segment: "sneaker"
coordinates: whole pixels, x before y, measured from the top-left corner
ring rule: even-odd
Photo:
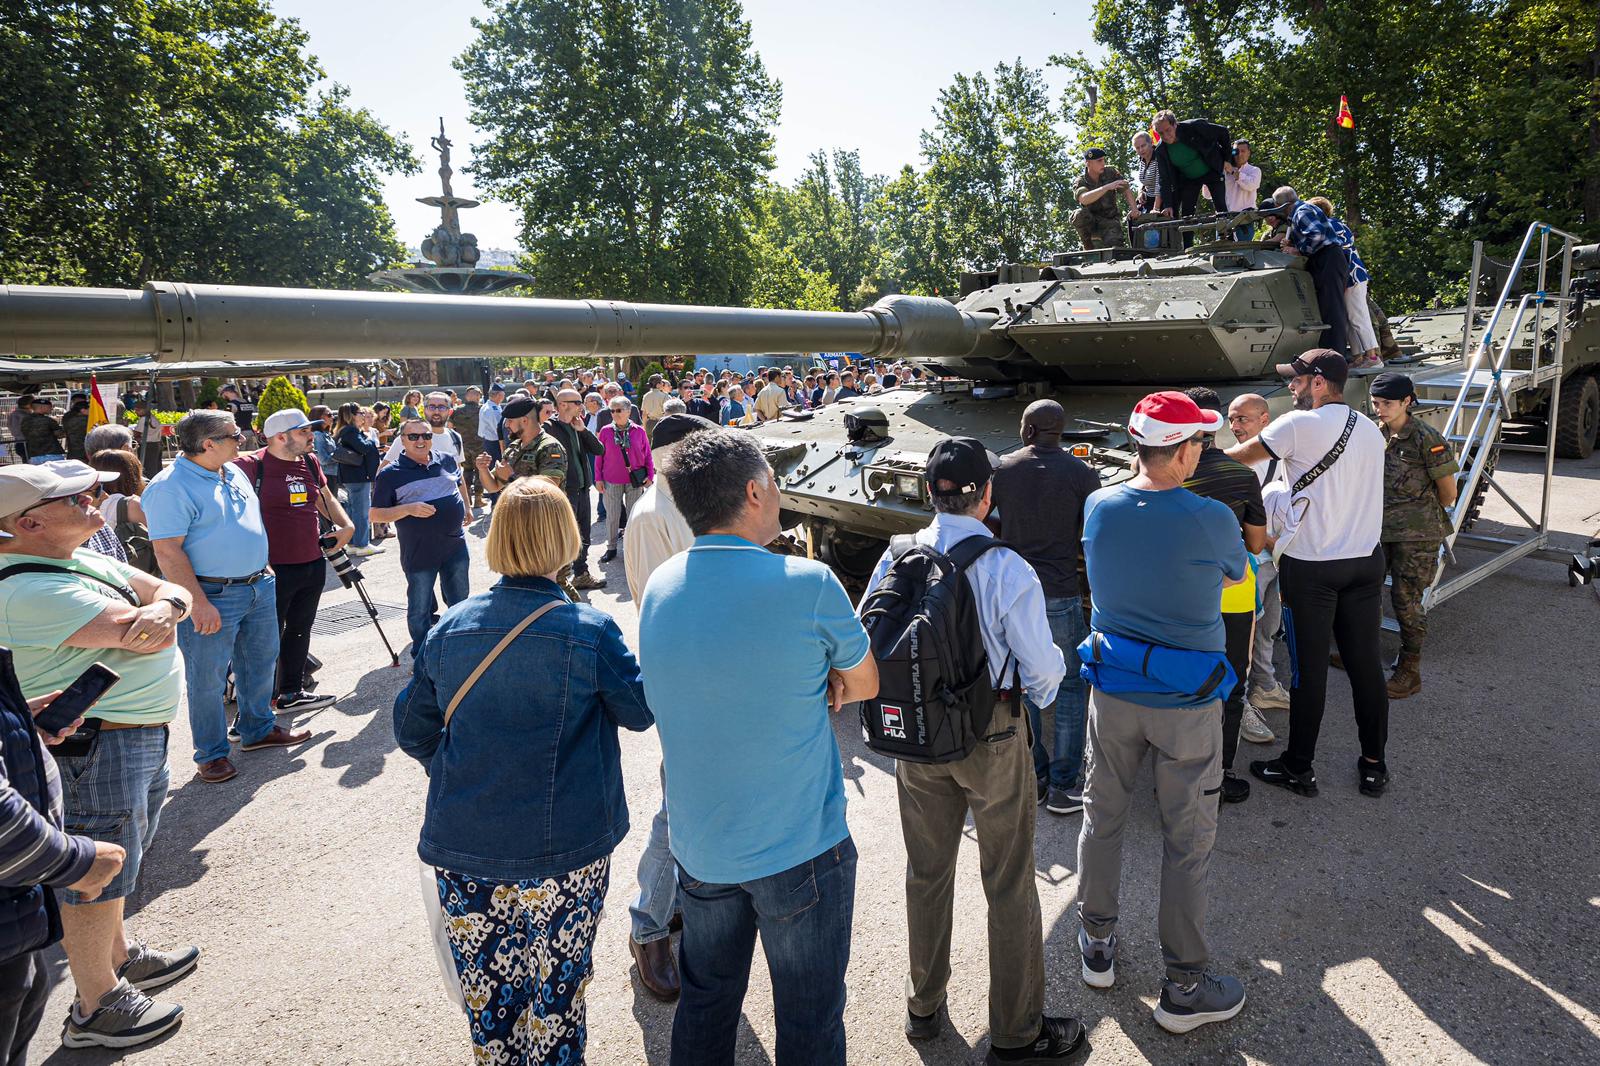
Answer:
[[[589,572],[585,572],[574,576],[573,583],[574,588],[581,590],[605,588],[607,579]]]
[[[1095,988],[1111,988],[1115,981],[1116,938],[1115,934],[1103,939],[1091,937],[1080,924],[1078,944],[1082,958],[1082,977],[1085,984]]]
[[[322,709],[335,703],[337,698],[326,694],[317,695],[302,691],[278,696],[274,701],[274,708],[280,712],[309,711]]]
[[[1021,1064],[1025,1066],[1042,1066],[1071,1057],[1084,1042],[1085,1030],[1076,1019],[1044,1016],[1038,1036],[1031,1043],[1015,1048],[998,1048],[991,1045],[985,1059],[988,1066],[1003,1064]]]
[[[237,719],[235,719],[227,731],[227,735],[230,740],[236,742],[242,739],[237,723]]]
[[[1349,365],[1350,370],[1374,371],[1383,369],[1385,364],[1381,357],[1375,352],[1369,352],[1353,360]]]
[[[904,1029],[905,1036],[911,1041],[924,1041],[937,1037],[943,1029],[941,1010],[936,1010],[933,1014],[926,1016],[918,1015],[908,1009]]]
[[[1238,776],[1232,770],[1226,770],[1221,783],[1220,795],[1222,802],[1233,803],[1243,802],[1249,798],[1250,790],[1249,782]]]
[[[1275,683],[1272,687],[1253,691],[1249,696],[1247,702],[1256,708],[1270,710],[1288,710],[1291,704],[1289,691],[1280,684]]]
[[[155,1001],[125,980],[120,981],[100,999],[97,1009],[86,1020],[78,1020],[75,1004],[69,1011],[62,1035],[62,1045],[71,1048],[97,1047],[124,1048],[140,1045],[167,1033],[181,1022],[183,1009],[180,1005]]]
[[[1389,775],[1385,763],[1373,763],[1358,757],[1358,787],[1362,794],[1378,798],[1383,794],[1389,782]]]
[[[115,974],[119,980],[126,980],[138,990],[148,992],[175,982],[195,969],[202,952],[198,946],[190,945],[175,951],[165,952],[152,949],[142,941],[136,941],[128,946],[128,958]]]
[[[1054,814],[1065,815],[1077,812],[1084,808],[1082,787],[1064,788],[1052,787],[1048,788],[1048,793],[1045,805],[1046,810]]]
[[[1205,973],[1196,983],[1183,987],[1170,980],[1164,983],[1159,1002],[1154,1011],[1154,1020],[1166,1030],[1176,1034],[1187,1033],[1202,1025],[1233,1019],[1242,1009],[1247,998],[1242,983],[1236,978]]]
[[[615,559],[618,554],[616,548],[609,548],[601,557],[599,561],[602,563],[608,563]]]
[[[1263,719],[1255,707],[1246,702],[1240,724],[1240,737],[1250,742],[1260,744],[1271,743],[1276,739],[1276,735]]]
[[[1046,780],[1040,780],[1036,782],[1037,792],[1037,803],[1041,805],[1046,801],[1049,791],[1049,787]]]
[[[385,552],[384,548],[369,544],[367,547],[351,547],[346,549],[348,554],[355,557],[368,557]]]
[[[1250,774],[1267,783],[1286,788],[1307,797],[1315,797],[1318,791],[1314,770],[1309,769],[1302,773],[1297,773],[1287,768],[1279,757],[1271,760],[1250,762]]]

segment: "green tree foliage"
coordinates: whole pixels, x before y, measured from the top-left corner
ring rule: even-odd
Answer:
[[[35,0],[0,8],[0,108],[7,132],[0,145],[0,256],[10,281],[129,286],[154,278],[345,287],[364,284],[365,274],[404,256],[381,196],[380,175],[417,169],[413,154],[366,111],[351,108],[342,87],[312,93],[324,72],[304,51],[307,37],[295,22],[274,17],[264,0],[108,0],[96,4]]]
[[[279,410],[298,409],[309,414],[309,407],[306,395],[286,377],[281,375],[271,379],[257,401],[258,413],[254,428],[261,432],[268,417]]]
[[[542,295],[736,303],[748,296],[752,250],[749,221],[763,177],[772,165],[771,145],[781,94],[754,51],[738,0],[490,0],[488,17],[475,22],[480,35],[456,63],[465,80],[474,123],[488,135],[475,149],[474,175],[485,189],[515,204],[522,213],[522,244]]]
[[[869,209],[880,244],[880,273],[876,281],[878,293],[901,292],[919,295],[948,296],[954,294],[954,271],[950,268],[955,258],[951,245],[946,215],[935,202],[935,191],[926,177],[907,164],[896,177],[885,184],[879,196]]]

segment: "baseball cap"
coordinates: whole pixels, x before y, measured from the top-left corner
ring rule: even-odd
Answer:
[[[1295,190],[1287,185],[1276,189],[1267,202],[1257,209],[1260,215],[1286,217],[1292,212],[1299,199]]]
[[[19,464],[0,467],[0,517],[15,515],[39,503],[84,492],[94,485],[114,481],[119,477],[119,473],[100,471],[78,460],[56,460],[38,465]],[[0,531],[0,537],[10,538],[11,534]]]
[[[1215,433],[1225,424],[1225,417],[1221,412],[1203,410],[1188,396],[1178,391],[1163,391],[1147,395],[1136,405],[1127,426],[1127,432],[1138,443],[1153,447],[1169,446],[1184,442],[1199,433]]]
[[[925,477],[931,494],[937,496],[952,496],[975,491],[990,481],[999,464],[998,458],[976,439],[969,437],[952,437],[941,440],[929,453],[925,468]],[[939,481],[953,482],[957,488],[941,491],[936,487]]]
[[[1106,158],[1106,154],[1104,150],[1100,148],[1091,148],[1085,151],[1084,156],[1085,161],[1096,159],[1102,159]]]
[[[502,393],[502,394],[506,391],[504,385],[499,382],[494,382],[489,389],[489,394]]]
[[[1281,377],[1294,377],[1312,375],[1322,377],[1341,386],[1348,380],[1348,365],[1343,355],[1331,349],[1322,348],[1307,351],[1289,363],[1277,364],[1275,369]]]
[[[263,433],[267,438],[299,428],[312,425],[312,421],[305,412],[295,408],[289,408],[275,412],[266,419],[263,428]]]
[[[1386,372],[1376,376],[1369,384],[1368,391],[1371,396],[1391,400],[1402,400],[1416,397],[1415,387],[1411,377],[1397,372]]]
[[[716,424],[705,418],[684,413],[676,413],[664,416],[653,428],[649,442],[652,449],[658,449],[678,442],[693,433],[705,430],[715,430],[719,428]]]

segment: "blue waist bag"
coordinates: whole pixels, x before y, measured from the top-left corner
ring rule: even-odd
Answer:
[[[1190,697],[1198,703],[1226,699],[1239,681],[1225,654],[1166,647],[1115,634],[1092,632],[1076,649],[1081,662],[1080,676],[1092,686],[1112,695],[1129,692],[1164,693]]]

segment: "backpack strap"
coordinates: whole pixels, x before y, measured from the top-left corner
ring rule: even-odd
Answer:
[[[957,543],[946,553],[958,571],[964,571],[986,552],[998,548],[1006,548],[1011,547],[998,538],[981,534],[975,534]]]
[[[32,573],[62,573],[91,579],[114,590],[131,605],[136,607],[143,606],[136,592],[128,586],[116,584],[102,577],[82,570],[42,563],[21,563],[11,565],[0,569],[0,581],[15,574]]]
[[[1339,439],[1329,451],[1317,464],[1296,480],[1291,490],[1292,495],[1300,494],[1333,465],[1343,453],[1357,424],[1359,416],[1352,408],[1348,415],[1344,429]]]

